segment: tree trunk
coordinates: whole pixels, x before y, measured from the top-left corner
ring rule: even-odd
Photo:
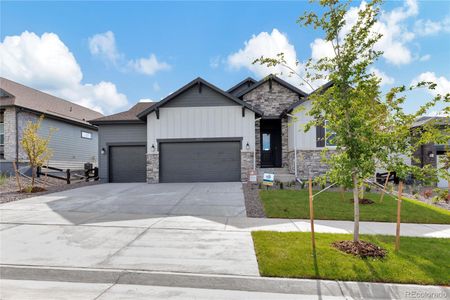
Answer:
[[[359,216],[360,218],[359,209],[359,193],[358,180],[356,176],[356,174],[352,174],[353,184],[353,188],[354,208],[354,234],[353,241],[355,242],[359,241]]]
[[[35,181],[36,172],[34,167],[32,167],[32,175],[31,186],[31,190],[32,192],[34,187]]]

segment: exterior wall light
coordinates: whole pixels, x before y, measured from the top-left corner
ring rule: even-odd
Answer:
[[[250,150],[250,146],[248,142],[246,144],[246,150]]]
[[[152,152],[155,152],[155,146],[153,143],[151,147]]]
[[[434,153],[430,151],[428,154],[429,157],[432,158],[434,157]]]
[[[106,152],[105,148],[102,148],[101,150],[101,154],[104,155]]]

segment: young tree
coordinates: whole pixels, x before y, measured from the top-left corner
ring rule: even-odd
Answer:
[[[393,89],[383,101],[380,89],[380,80],[369,68],[383,52],[375,50],[375,46],[381,35],[374,30],[380,9],[380,0],[373,0],[359,6],[357,21],[348,25],[346,16],[350,3],[336,0],[320,0],[322,14],[308,12],[299,18],[298,23],[304,26],[311,26],[324,32],[326,42],[332,47],[334,55],[314,61],[310,59],[306,64],[306,75],[302,80],[309,83],[319,80],[329,80],[333,84],[325,89],[317,90],[309,96],[312,106],[309,113],[314,119],[305,126],[305,132],[314,126],[327,127],[326,139],[330,138],[329,132],[333,132],[333,142],[336,146],[336,150],[325,159],[330,168],[325,177],[332,182],[353,189],[354,213],[354,242],[359,242],[359,195],[365,180],[373,177],[380,163],[394,167],[398,161],[399,154],[405,154],[402,142],[392,144],[396,140],[405,137],[405,141],[410,143],[408,150],[417,145],[412,145],[409,130],[415,119],[443,97],[437,97],[423,106],[414,114],[406,114],[402,108],[406,96],[397,97],[399,93],[404,92],[409,88],[403,87]],[[277,65],[287,66],[283,53],[279,53],[276,58],[261,57],[254,62],[270,67]],[[434,87],[431,83],[419,83],[418,87]],[[421,142],[435,138],[431,135],[421,139]],[[297,74],[292,67],[288,68],[291,74]]]
[[[47,137],[43,137],[39,136],[38,132],[41,126],[44,117],[42,114],[36,122],[28,121],[26,126],[23,131],[21,142],[22,147],[26,154],[28,158],[30,166],[32,170],[31,191],[33,191],[35,183],[36,171],[37,167],[41,166],[52,157],[52,151],[49,147],[50,140],[53,133],[56,129],[51,129]]]

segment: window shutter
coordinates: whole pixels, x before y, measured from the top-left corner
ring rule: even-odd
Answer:
[[[322,126],[316,126],[316,147],[324,147],[325,145],[325,128]]]

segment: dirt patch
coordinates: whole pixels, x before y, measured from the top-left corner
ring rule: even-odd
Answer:
[[[26,188],[21,190],[20,193],[36,193],[48,191],[44,188],[39,186],[35,186],[32,188]]]
[[[363,199],[359,199],[359,204],[365,205],[370,204],[376,203],[373,200],[365,198],[361,198]],[[350,200],[351,203],[354,203],[354,199],[352,197]]]
[[[363,241],[353,242],[355,241],[338,241],[331,243],[333,247],[343,252],[364,258],[377,258],[381,259],[385,257],[388,251],[372,243]]]
[[[257,184],[247,183],[243,183],[243,189],[245,201],[245,203],[247,215],[249,217],[264,218],[265,214],[262,203],[259,196],[259,189]]]

